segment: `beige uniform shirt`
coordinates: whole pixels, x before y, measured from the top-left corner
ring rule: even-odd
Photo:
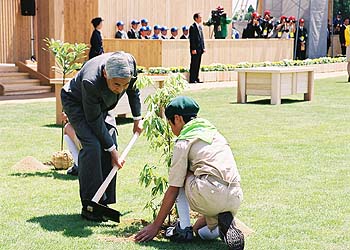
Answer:
[[[193,172],[195,176],[206,175],[212,175],[228,182],[240,182],[240,178],[232,152],[225,138],[219,133],[217,133],[211,145],[199,139],[189,140],[177,140],[174,148],[171,167],[169,174],[169,185],[176,187],[183,187],[186,177],[188,169]]]

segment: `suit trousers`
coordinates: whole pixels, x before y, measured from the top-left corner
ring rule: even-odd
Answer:
[[[199,75],[200,66],[201,62],[202,53],[198,53],[197,51],[197,54],[193,54],[191,53],[190,73],[190,82],[193,83],[197,81],[199,81],[198,75]]]
[[[62,96],[62,100],[64,111],[67,115],[75,131],[78,138],[82,144],[82,148],[79,153],[79,177],[80,197],[82,202],[85,200],[91,200],[112,169],[110,152],[105,151],[99,140],[85,119],[82,107],[79,105],[74,103]],[[112,180],[105,193],[99,202],[102,204],[111,204],[116,202],[116,175]],[[109,130],[115,144],[117,145],[116,138],[117,132],[115,127],[107,123],[105,123],[108,130]],[[105,119],[109,113],[105,112],[102,114]]]

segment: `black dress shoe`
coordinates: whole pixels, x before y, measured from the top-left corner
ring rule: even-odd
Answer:
[[[195,81],[193,82],[188,82],[191,84],[196,84],[198,82]]]
[[[350,82],[350,75],[348,78],[348,82]]]
[[[76,166],[75,164],[67,170],[67,174],[70,175],[74,176],[78,176],[78,166]]]
[[[199,83],[203,83],[203,81],[198,80],[195,82]]]

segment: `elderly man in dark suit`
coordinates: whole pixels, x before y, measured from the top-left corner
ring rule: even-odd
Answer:
[[[124,93],[127,93],[132,114],[134,118],[134,122],[133,133],[142,131],[140,123],[141,117],[141,113],[140,95],[139,91],[134,85],[137,73],[135,59],[130,54],[123,52],[116,52],[114,53],[107,53],[96,57],[86,62],[78,74],[68,83],[63,88],[61,92],[61,98],[64,111],[67,115],[82,145],[82,148],[79,153],[79,173],[80,195],[82,203],[82,217],[89,220],[97,221],[101,221],[104,219],[93,213],[88,211],[84,203],[85,200],[91,200],[94,195],[109,173],[113,166],[122,167],[124,163],[120,161],[117,149],[117,142],[116,138],[117,134],[115,118],[109,113],[118,103]],[[104,205],[116,203],[115,192],[116,176],[114,178],[99,202]]]
[[[200,13],[195,13],[193,17],[193,18],[195,22],[191,25],[189,30],[190,48],[191,57],[190,72],[190,83],[201,83],[201,82],[198,77],[202,55],[205,51],[204,38],[203,34],[202,27],[200,24],[202,21],[202,17]]]

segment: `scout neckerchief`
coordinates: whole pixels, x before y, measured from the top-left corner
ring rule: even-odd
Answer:
[[[217,132],[217,130],[214,125],[213,125],[208,121],[202,118],[197,118],[193,120],[184,125],[177,139],[181,140],[192,139],[198,138],[209,144],[213,142],[214,137]]]

